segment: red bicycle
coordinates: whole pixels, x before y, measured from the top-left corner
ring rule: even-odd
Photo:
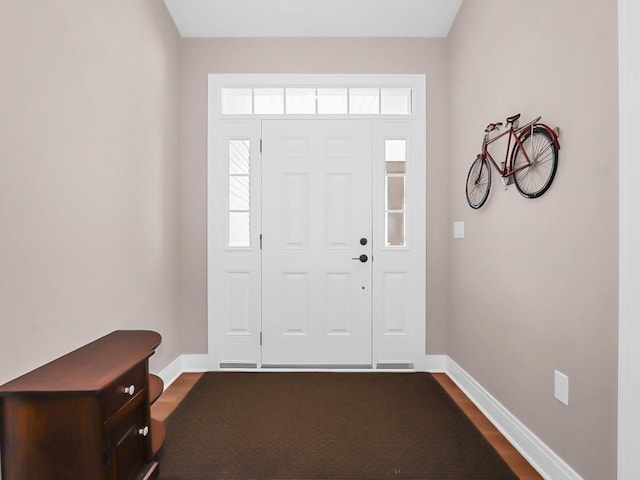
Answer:
[[[549,188],[554,178],[557,168],[560,145],[558,140],[559,134],[559,128],[553,129],[547,125],[538,122],[541,116],[519,128],[520,113],[506,118],[506,130],[490,139],[490,133],[501,128],[502,122],[489,124],[486,128],[481,152],[472,164],[467,177],[466,188],[467,201],[472,208],[477,209],[484,205],[489,195],[491,184],[491,172],[490,163],[496,169],[507,185],[514,182],[520,194],[527,198],[537,198],[544,194]],[[489,145],[505,136],[509,136],[504,160],[499,166],[488,150]]]

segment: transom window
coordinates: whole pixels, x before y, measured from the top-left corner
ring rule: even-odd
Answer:
[[[370,87],[356,88],[348,88],[271,87],[267,88],[221,88],[221,110],[223,115],[407,115],[411,115],[411,108],[412,90],[408,88],[375,88]]]

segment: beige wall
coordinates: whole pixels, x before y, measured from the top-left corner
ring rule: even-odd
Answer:
[[[451,241],[449,355],[587,480],[614,479],[616,474],[616,446],[618,267],[617,11],[615,1],[589,0],[518,2],[506,0],[464,1],[449,38],[450,122],[450,158],[452,171],[450,190],[451,220],[465,220],[466,239]],[[506,191],[496,175],[488,202],[477,212],[466,206],[464,183],[469,165],[479,150],[485,125],[521,111],[525,120],[542,113],[544,122],[562,127],[559,169],[552,188],[538,200],[523,199],[512,186]],[[569,408],[553,398],[553,369],[569,375],[570,393]]]
[[[444,353],[446,347],[448,235],[449,231],[447,205],[448,193],[447,174],[447,89],[446,42],[442,39],[295,39],[187,39],[183,40],[182,63],[180,206],[180,241],[181,263],[180,317],[183,351],[191,353],[207,353],[207,343],[206,201],[207,143],[207,74],[212,73],[268,73],[425,74],[427,81],[427,259],[427,351],[433,354]]]
[[[206,217],[207,77],[209,73],[415,73],[427,76],[427,353],[447,353],[586,479],[615,478],[617,283],[617,156],[616,1],[542,0],[530,3],[494,0],[464,2],[449,39],[179,39],[161,1],[101,2],[51,0],[46,2],[12,2],[0,18],[0,295],[0,383],[117,328],[150,328],[162,332],[165,341],[151,364],[157,371],[181,353],[207,353]],[[546,122],[562,127],[560,166],[554,185],[542,199],[525,200],[511,187],[505,192],[497,178],[488,204],[473,212],[464,201],[465,174],[479,147],[484,126],[518,110],[527,118],[542,113]],[[565,407],[553,398],[553,369],[570,375],[570,407]],[[451,240],[451,221],[466,222],[466,239]]]
[[[152,361],[152,368],[162,368],[178,354],[175,322],[177,287],[177,147],[179,36],[162,2],[154,0],[99,2],[80,0],[51,0],[36,2],[4,2],[0,23],[0,229],[0,384],[117,328],[147,328],[162,332],[165,341]]]

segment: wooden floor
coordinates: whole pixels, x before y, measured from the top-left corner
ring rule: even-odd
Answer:
[[[436,379],[496,450],[519,478],[523,480],[535,480],[544,478],[533,469],[533,468],[491,423],[446,374],[433,374]],[[164,421],[180,403],[203,374],[199,373],[184,373],[171,384],[151,407],[151,415],[153,419]]]
[[[163,422],[175,409],[185,397],[198,380],[202,377],[203,373],[183,373],[168,387],[151,407],[151,417],[156,420]]]
[[[513,471],[522,480],[531,480],[543,478],[508,441],[446,374],[442,373],[433,375],[436,379],[474,424],[496,450]]]

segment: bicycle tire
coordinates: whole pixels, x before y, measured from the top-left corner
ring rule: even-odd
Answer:
[[[467,175],[466,188],[466,196],[469,206],[474,209],[478,209],[484,205],[489,195],[491,184],[491,169],[487,160],[481,157],[477,157],[472,164]]]
[[[523,147],[531,160],[530,165],[518,171],[514,175],[515,184],[520,194],[527,198],[537,198],[543,195],[550,187],[556,174],[558,162],[558,148],[554,137],[546,128],[534,125],[533,129],[527,128],[519,138],[522,145],[517,144],[514,150],[513,163],[513,169],[517,170],[527,162],[527,158],[523,153]]]

